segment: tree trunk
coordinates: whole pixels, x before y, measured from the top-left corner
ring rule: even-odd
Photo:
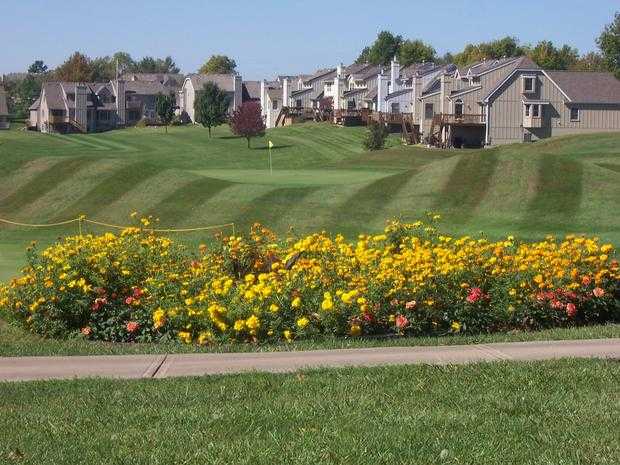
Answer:
[[[250,143],[251,139],[249,137],[245,139],[247,139],[247,144],[248,148],[251,148]]]
[[[208,126],[208,130],[209,138],[211,138],[211,126]]]
[[[167,127],[168,127],[166,123],[165,128],[165,132],[167,135]]]

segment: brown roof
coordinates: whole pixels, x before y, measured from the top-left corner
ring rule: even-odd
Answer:
[[[272,101],[277,99],[281,99],[283,94],[282,93],[282,89],[278,88],[269,88],[265,90],[267,94]]]
[[[562,90],[570,99],[572,103],[620,104],[620,81],[612,73],[602,72],[555,71],[546,71],[546,73]]]
[[[260,95],[260,81],[243,81],[242,86],[242,97],[243,101],[252,100],[259,100],[261,96]]]
[[[192,74],[188,76],[196,92],[197,91],[202,90],[203,86],[208,82],[213,82],[221,89],[228,92],[234,92],[235,88],[235,74]]]
[[[140,95],[150,95],[165,94],[170,92],[170,88],[156,81],[126,81],[125,86],[126,91],[133,92]]]

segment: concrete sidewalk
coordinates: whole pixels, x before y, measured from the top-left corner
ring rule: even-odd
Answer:
[[[0,381],[18,381],[98,377],[109,378],[157,378],[210,375],[253,371],[272,372],[289,372],[307,368],[420,364],[456,364],[513,360],[544,360],[570,357],[577,358],[607,358],[620,359],[620,338],[607,339],[560,341],[544,341],[450,346],[365,348],[357,349],[248,353],[143,355],[105,356],[21,357],[0,357]]]

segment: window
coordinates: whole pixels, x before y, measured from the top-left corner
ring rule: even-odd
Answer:
[[[455,117],[460,118],[463,116],[463,103],[460,99],[456,101],[454,107],[454,111]]]
[[[300,109],[301,107],[302,109],[302,99],[297,99],[296,102],[296,108]]]
[[[540,116],[540,105],[534,104],[532,107],[532,116],[536,118]]]
[[[523,92],[526,93],[531,93],[535,92],[535,79],[537,79],[533,76],[524,76],[523,79]]]
[[[401,113],[400,112],[400,106],[398,102],[396,102],[391,104],[391,112],[395,114]]]
[[[347,101],[347,109],[350,110],[355,110],[356,108],[356,103],[354,99],[351,99]]]
[[[529,104],[525,104],[525,116],[528,117],[530,116],[530,109],[531,105]]]
[[[572,122],[576,122],[580,121],[580,113],[579,108],[573,108],[575,107],[571,108],[570,109],[570,121]]]
[[[272,108],[273,110],[277,110],[278,108],[278,100],[273,100],[272,104]]]
[[[434,115],[434,107],[432,103],[426,103],[425,106],[425,119],[432,119]]]

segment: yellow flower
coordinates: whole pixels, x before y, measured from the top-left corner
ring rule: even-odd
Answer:
[[[153,313],[153,317],[154,329],[158,329],[165,325],[166,321],[166,314],[164,310],[160,308],[159,308]]]
[[[305,329],[303,328],[307,327],[310,322],[310,320],[306,317],[301,317],[303,318],[299,318],[296,323],[297,325],[300,329]]]
[[[260,322],[259,318],[255,315],[251,315],[245,322],[246,327],[251,330],[255,330],[259,328],[260,326]]]
[[[279,306],[277,304],[273,303],[274,304],[271,304],[269,308],[271,312],[275,313],[279,311]]]
[[[295,297],[292,302],[291,305],[292,308],[299,308],[301,305],[301,298],[299,297]]]
[[[236,320],[233,327],[235,331],[239,332],[244,330],[246,325],[246,321],[244,320]]]
[[[327,311],[333,309],[333,301],[330,292],[325,292],[324,295],[324,299],[322,302],[321,306],[322,310]]]
[[[350,328],[349,333],[351,336],[355,337],[359,336],[362,332],[362,329],[360,325],[358,324],[352,324]]]
[[[451,330],[456,333],[456,332],[460,332],[461,328],[461,323],[457,321],[453,321],[451,325]]]
[[[190,344],[192,341],[191,333],[186,331],[179,331],[177,335],[180,341],[186,344]]]
[[[291,342],[293,339],[293,333],[289,330],[284,330],[283,333],[283,335],[285,339],[287,342]]]
[[[199,334],[198,339],[197,341],[199,345],[205,345],[212,341],[213,339],[213,334],[209,331],[204,331]]]

